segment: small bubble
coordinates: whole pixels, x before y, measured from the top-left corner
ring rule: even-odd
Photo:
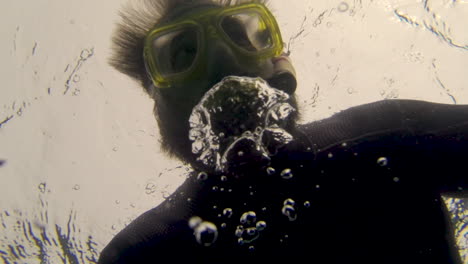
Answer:
[[[399,182],[400,180],[400,178],[398,177],[394,177],[393,180],[395,183]]]
[[[188,203],[192,202],[192,198],[187,198],[187,202],[190,202]]]
[[[266,222],[264,221],[259,221],[256,225],[256,229],[259,231],[263,231],[267,226]]]
[[[132,204],[131,202],[130,207],[135,208],[136,206],[133,202]]]
[[[342,143],[342,147],[347,147],[348,145],[346,142],[344,143]]]
[[[241,216],[240,221],[241,224],[252,224],[256,222],[256,213],[252,211],[248,211],[250,212],[246,212]]]
[[[212,208],[215,210],[218,208],[215,204]]]
[[[251,252],[255,250],[255,248],[252,244],[249,248],[249,252],[250,250]]]
[[[385,157],[381,157],[377,159],[377,164],[382,167],[386,167],[388,164],[388,159]]]
[[[219,191],[219,187],[218,186],[214,186],[213,185],[212,190],[216,192],[217,191]]]
[[[355,92],[354,88],[353,87],[349,87],[347,90],[348,94],[354,94]]]
[[[245,231],[248,236],[255,236],[257,233],[257,229],[255,228],[247,228],[246,231]]]
[[[238,154],[239,158],[240,157],[244,156],[244,152],[243,151],[239,151]]]
[[[241,238],[244,232],[244,230],[243,226],[237,226],[236,230],[235,231],[235,236]]]
[[[203,221],[195,227],[194,232],[195,237],[198,243],[206,247],[208,247],[212,245],[212,244],[216,242],[218,235],[218,231],[216,225],[210,222],[204,221]]]
[[[80,190],[80,185],[76,184],[77,185],[74,185],[73,189],[76,190]]]
[[[332,27],[333,24],[331,22],[327,22],[327,27],[330,27],[328,28]]]
[[[221,226],[221,228],[225,229],[227,226],[227,224],[226,223],[222,223]]]
[[[267,174],[271,176],[271,175],[275,174],[276,170],[274,168],[270,167],[268,167],[267,170]]]
[[[120,201],[119,200],[115,200],[115,204],[120,204]]]
[[[238,244],[240,245],[244,245],[245,242],[244,242],[243,238],[240,237],[238,240]]]
[[[304,204],[305,209],[306,208],[310,208],[311,204],[310,201],[305,201]]]
[[[338,6],[337,8],[339,12],[344,12],[348,11],[349,7],[348,3],[344,2],[341,2]]]
[[[85,49],[83,50],[82,51],[80,55],[81,60],[82,59],[86,59],[91,56],[91,52],[89,50]],[[73,21],[72,19],[71,21]]]
[[[203,181],[207,180],[208,178],[208,174],[205,172],[200,172],[197,177],[198,180]]]
[[[112,150],[115,152],[119,151],[118,150],[118,147],[114,147]]]
[[[293,206],[295,205],[295,201],[293,199],[290,198],[286,199],[283,203],[283,205],[289,205]]]
[[[116,225],[112,225],[111,228],[112,230],[116,230]]]
[[[76,74],[75,76],[74,74],[73,81],[74,83],[75,81],[75,83],[80,81],[80,76]]]
[[[75,89],[73,93],[74,96],[78,96],[79,95],[81,91],[79,89]]]
[[[38,189],[39,189],[41,193],[45,193],[46,187],[46,183],[40,183],[38,187]]]
[[[331,158],[329,159],[333,158],[333,154],[331,153],[329,153],[328,156],[328,158]]]
[[[191,229],[195,229],[197,227],[202,223],[202,219],[200,217],[196,216],[195,216],[189,219],[189,226]]]
[[[286,169],[282,171],[280,175],[281,175],[282,178],[288,180],[293,178],[293,174],[291,170],[292,169]]]
[[[284,205],[282,209],[282,214],[288,217],[289,221],[295,221],[297,218],[297,214],[293,206],[289,205]]]
[[[316,185],[316,187],[315,185],[316,189],[320,189],[320,185]]]
[[[221,176],[221,180],[222,182],[226,182],[228,180],[227,176],[223,176],[225,175]]]
[[[156,187],[155,184],[152,183],[148,183],[145,188],[145,193],[149,195],[150,194],[154,193],[156,191]]]

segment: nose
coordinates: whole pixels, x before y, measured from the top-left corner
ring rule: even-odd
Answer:
[[[267,79],[268,83],[273,87],[284,91],[289,94],[293,94],[295,92],[297,85],[296,73],[291,61],[291,60],[287,55],[283,54],[282,56],[276,57],[272,59],[273,67],[273,75]]]

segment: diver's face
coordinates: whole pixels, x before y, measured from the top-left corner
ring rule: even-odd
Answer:
[[[215,35],[205,34],[203,42],[204,44],[204,52],[197,53],[197,60],[203,62],[199,66],[201,74],[178,80],[171,84],[171,88],[164,89],[163,93],[170,97],[183,108],[189,105],[193,107],[206,92],[217,83],[227,76],[237,76],[260,77],[266,80],[273,87],[286,92],[290,94],[294,93],[296,87],[295,72],[290,60],[287,56],[275,56],[263,58],[257,58],[250,60],[241,57],[237,51],[223,38],[220,38]],[[205,6],[197,6],[194,8],[188,8],[184,10],[174,10],[172,17],[190,17],[192,14],[207,11],[224,9],[221,7],[209,5]],[[224,28],[232,29],[232,35],[236,43],[244,43],[250,40],[242,39],[247,37],[246,34],[247,29],[241,28],[235,20],[227,21],[227,26]],[[204,31],[209,32],[213,28],[204,28]]]

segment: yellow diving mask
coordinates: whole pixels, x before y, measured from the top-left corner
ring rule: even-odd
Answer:
[[[214,39],[223,41],[235,55],[237,60],[244,65],[254,65],[266,60],[280,55],[283,50],[283,43],[279,28],[275,19],[271,13],[262,3],[248,3],[230,7],[215,7],[191,12],[171,22],[158,25],[146,36],[144,47],[144,58],[147,71],[155,86],[159,88],[169,87],[174,83],[185,80],[196,79],[204,76],[206,69],[208,49],[210,45],[209,41]]]

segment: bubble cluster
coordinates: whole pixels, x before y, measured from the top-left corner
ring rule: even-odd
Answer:
[[[204,221],[199,217],[197,216],[193,216],[195,217],[190,218],[188,223],[190,228],[194,231],[194,235],[197,242],[201,245],[208,247],[212,245],[216,242],[218,235],[218,231],[216,226],[213,222]]]
[[[238,244],[241,245],[250,244],[259,238],[261,232],[265,230],[268,224],[264,221],[257,221],[257,217],[255,212],[250,211],[243,214],[240,219],[240,225],[238,225],[235,231],[235,235],[238,239]]]
[[[284,215],[287,217],[288,217],[289,221],[295,221],[297,218],[297,213],[294,206],[295,206],[295,202],[293,199],[289,198],[283,202],[282,213]]]
[[[277,89],[270,87],[266,81],[260,78],[228,76],[209,90],[193,110],[189,120],[190,125],[189,138],[192,143],[192,153],[197,156],[197,160],[207,166],[214,168],[218,171],[228,171],[230,166],[237,161],[242,162],[246,157],[254,155],[266,159],[275,154],[277,149],[293,141],[293,136],[284,129],[290,118],[296,109],[289,104],[290,96],[286,93]]]

